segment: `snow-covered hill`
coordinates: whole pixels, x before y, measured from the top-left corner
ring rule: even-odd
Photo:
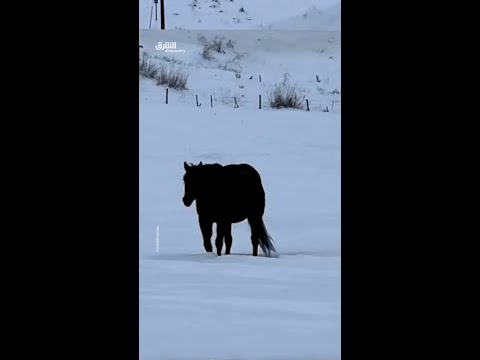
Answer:
[[[304,96],[309,102],[310,111],[340,111],[341,99],[340,54],[340,32],[245,31],[169,30],[160,32],[155,30],[141,30],[140,35],[140,42],[143,46],[141,58],[150,57],[150,62],[159,66],[166,66],[169,70],[180,70],[188,75],[187,90],[180,91],[170,90],[170,103],[181,103],[187,106],[196,106],[196,95],[202,103],[210,103],[210,95],[217,106],[233,107],[235,97],[241,108],[245,107],[251,109],[258,108],[260,94],[263,106],[268,106],[268,98],[275,86],[287,79],[289,84],[296,87],[299,97]],[[161,99],[165,99],[165,87],[157,86],[154,80],[140,79],[140,96]],[[202,57],[203,42],[198,39],[206,39],[210,42],[222,38],[224,53],[212,52],[212,59],[206,59]],[[159,51],[154,47],[159,43],[175,42],[177,52]]]

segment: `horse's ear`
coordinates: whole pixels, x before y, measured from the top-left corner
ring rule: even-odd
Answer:
[[[184,167],[185,171],[188,171],[190,169],[189,165],[185,162],[184,163]]]

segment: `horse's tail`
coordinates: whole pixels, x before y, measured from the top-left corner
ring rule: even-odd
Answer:
[[[258,229],[257,229],[259,237],[259,244],[262,250],[266,257],[278,257],[277,252],[274,245],[273,244],[273,240],[267,231],[267,230],[263,221],[261,218],[258,224]]]

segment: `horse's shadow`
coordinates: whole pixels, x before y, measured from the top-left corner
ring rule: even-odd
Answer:
[[[271,259],[276,259],[271,257],[267,257],[263,254],[258,254],[258,257],[253,257],[251,253],[233,252],[229,255],[218,256],[214,253],[183,254],[160,254],[160,253],[143,256],[143,258],[149,260],[172,261],[201,262],[208,262],[220,259],[233,259],[237,257],[243,257]],[[336,257],[340,257],[340,252],[333,250],[322,250],[318,251],[290,251],[278,253],[278,258],[289,258],[297,256],[305,256],[327,258]]]
[[[322,257],[340,257],[340,251],[330,250],[323,250],[317,251],[313,250],[308,250],[304,251],[292,251],[280,252],[278,253],[278,257],[288,257],[301,256]],[[230,255],[241,256],[252,256],[252,254],[250,253],[233,253]],[[260,254],[257,256],[262,257],[267,257],[263,254]]]
[[[142,257],[148,260],[173,261],[198,262],[211,262],[217,260],[221,260],[234,259],[238,256],[246,256],[254,258],[251,253],[234,253],[227,255],[218,256],[214,253],[202,253],[198,254],[153,254]],[[258,254],[257,258],[268,258],[263,254]]]

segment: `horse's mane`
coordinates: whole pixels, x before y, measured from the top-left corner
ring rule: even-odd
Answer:
[[[224,166],[218,163],[213,163],[209,164],[206,164],[198,165],[198,167],[215,168],[223,168]]]
[[[201,164],[197,165],[193,164],[190,163],[189,165],[193,171],[199,171],[204,174],[206,173],[210,173],[213,171],[218,171],[224,168],[224,166],[218,163]],[[185,180],[185,175],[184,178]]]
[[[200,165],[190,164],[191,167],[197,169],[201,169],[199,168],[206,169],[223,168],[224,166],[218,163],[213,163],[203,164],[203,163]]]
[[[203,163],[200,165],[193,165],[196,167],[207,167],[218,166],[216,167],[220,166],[222,167],[224,166],[218,163]]]

